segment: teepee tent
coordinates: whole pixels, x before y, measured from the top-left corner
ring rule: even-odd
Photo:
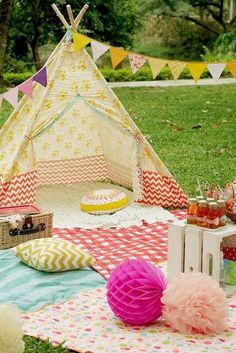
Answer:
[[[109,180],[125,187],[131,188],[134,192],[136,201],[165,207],[182,207],[186,205],[186,196],[171,175],[139,130],[119,100],[110,88],[93,61],[84,48],[78,50],[67,34],[58,45],[39,74],[43,76],[44,84],[34,83],[33,98],[24,96],[3,127],[0,132],[0,206],[16,205],[35,202],[37,187],[41,185],[66,184]],[[69,12],[73,31],[78,23]]]

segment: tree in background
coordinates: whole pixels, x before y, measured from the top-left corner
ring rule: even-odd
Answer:
[[[37,70],[42,66],[39,53],[39,47],[44,44],[50,42],[57,43],[65,32],[65,30],[51,7],[51,3],[55,2],[67,19],[66,4],[66,0],[15,0],[11,32],[12,42],[10,48],[13,55],[18,53],[27,43],[31,50],[34,64]],[[115,45],[128,47],[132,44],[133,36],[140,23],[138,11],[138,0],[125,0],[121,1],[117,0],[112,1],[108,0],[88,0],[89,9],[83,19],[80,29],[90,35],[101,41],[111,42]],[[71,4],[75,17],[83,6],[85,2],[84,0],[70,0],[70,6]]]
[[[140,47],[143,52],[148,55],[152,55],[150,51],[151,47],[151,43],[147,43],[151,40],[157,49],[156,54],[170,59],[172,58],[182,60],[196,60],[203,56],[206,52],[210,54],[212,60],[224,59],[233,57],[232,50],[236,45],[228,45],[229,41],[233,38],[236,43],[236,0],[147,0],[141,4],[141,10],[147,17],[144,35],[146,39]],[[221,42],[221,49],[219,54],[216,48]]]
[[[215,34],[219,34],[223,33],[232,32],[236,27],[236,7],[235,0],[166,0],[147,0],[144,6],[146,10],[153,13],[154,12],[157,14],[188,21],[194,23],[199,26]]]
[[[11,14],[13,7],[13,0],[0,0],[0,51],[0,86],[4,85],[3,84],[3,67],[6,50],[7,44],[7,40],[9,28],[9,26]]]

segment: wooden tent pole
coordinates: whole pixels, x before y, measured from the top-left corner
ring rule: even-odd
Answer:
[[[87,10],[89,6],[88,4],[85,4],[79,13],[75,20],[75,24],[76,28],[77,28],[83,16]]]
[[[67,29],[71,28],[70,27],[68,23],[65,19],[64,17],[54,2],[52,5],[53,10],[57,13],[56,14],[59,18],[63,24],[66,28]]]
[[[76,27],[75,23],[74,18],[71,7],[70,5],[66,5],[67,11],[69,18],[72,30],[76,31]]]

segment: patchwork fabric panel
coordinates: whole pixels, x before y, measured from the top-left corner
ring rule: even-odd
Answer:
[[[15,255],[23,262],[27,265],[34,268],[38,270],[49,272],[58,272],[77,269],[85,267],[92,266],[95,262],[94,258],[82,250],[77,246],[68,241],[62,239],[48,238],[42,239],[37,239],[26,242],[15,247]]]

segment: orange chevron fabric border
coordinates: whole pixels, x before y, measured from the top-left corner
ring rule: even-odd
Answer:
[[[107,167],[108,169],[109,179],[110,179],[114,182],[121,185],[132,188],[132,170],[126,166],[123,166],[112,161],[106,158]]]
[[[36,193],[37,177],[36,172],[30,172],[14,177],[11,182],[7,182],[2,184],[2,191],[0,195],[0,206],[5,207],[3,206],[8,206],[26,204],[35,203],[36,197]]]
[[[98,156],[92,156],[83,158],[67,160],[61,160],[40,162],[38,165],[38,184],[40,185],[60,183],[64,183],[66,184],[83,182],[90,181],[99,181],[104,180],[108,178],[108,172],[104,156],[100,155]]]
[[[144,195],[143,200],[138,200],[139,203],[149,204],[164,207],[182,207],[180,208],[186,207],[187,203],[187,197],[172,177],[166,176],[161,177],[158,172],[148,171],[143,171],[143,179]]]

